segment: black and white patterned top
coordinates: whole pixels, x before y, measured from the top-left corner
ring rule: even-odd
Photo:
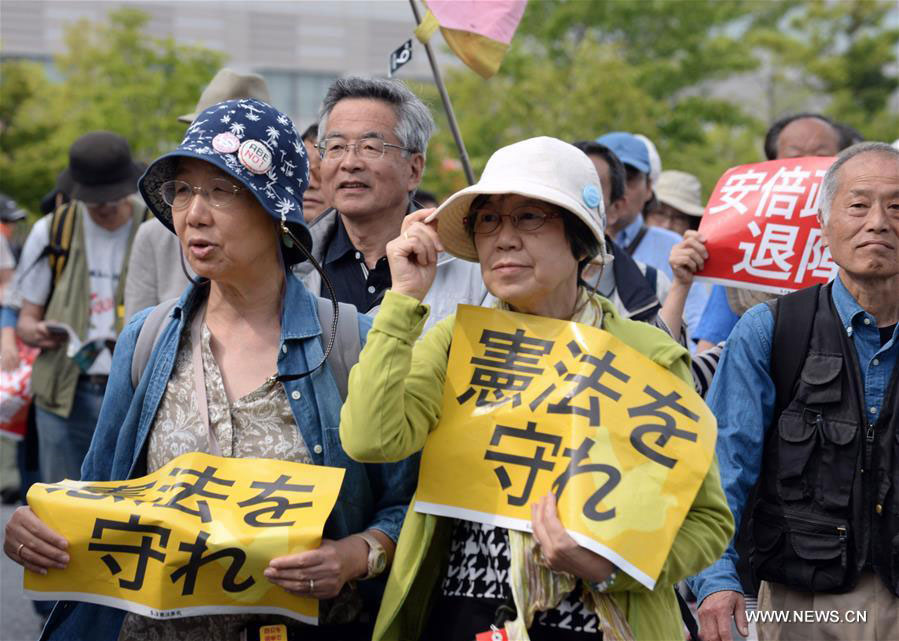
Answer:
[[[508,533],[505,528],[456,519],[453,528],[450,556],[447,571],[441,589],[444,597],[457,597],[495,601],[499,604],[512,596],[509,581],[510,558]],[[540,613],[535,618],[533,626],[555,628],[576,633],[584,633],[584,638],[597,639],[600,631],[597,615],[581,602],[579,597],[580,591],[575,590],[564,598],[557,607]]]

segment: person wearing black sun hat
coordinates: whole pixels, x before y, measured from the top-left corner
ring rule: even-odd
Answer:
[[[71,201],[57,207],[54,213],[35,223],[22,254],[37,258],[22,262],[22,273],[17,279],[17,288],[23,296],[16,330],[23,341],[42,350],[35,362],[31,378],[35,401],[42,477],[45,482],[78,477],[82,460],[92,438],[111,365],[111,345],[123,325],[122,311],[123,285],[135,231],[147,214],[146,206],[135,194],[143,166],[133,160],[128,142],[120,134],[99,130],[82,135],[70,146],[68,167],[59,175],[57,188],[68,195]],[[63,326],[70,328],[81,343],[94,346],[78,361],[68,356],[67,345],[73,341]]]

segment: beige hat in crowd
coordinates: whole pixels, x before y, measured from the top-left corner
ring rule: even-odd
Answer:
[[[691,216],[702,217],[704,208],[701,196],[701,187],[699,179],[693,175],[679,170],[664,170],[660,175],[654,189],[657,199],[661,202]]]
[[[196,116],[210,106],[228,100],[242,98],[253,98],[271,105],[271,98],[264,78],[257,74],[241,74],[229,68],[221,68],[202,93],[193,113],[179,116],[177,120],[187,123],[191,123],[195,120]]]
[[[465,227],[464,218],[468,216],[471,204],[479,195],[516,194],[556,205],[570,212],[584,223],[599,243],[601,257],[605,255],[604,233],[606,221],[600,182],[592,161],[576,147],[559,139],[543,136],[525,140],[499,149],[489,159],[478,182],[450,196],[429,218],[438,218],[438,233],[445,250],[460,258],[474,262],[479,260],[473,240]]]

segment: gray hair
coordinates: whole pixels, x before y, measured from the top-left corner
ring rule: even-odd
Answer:
[[[402,82],[397,80],[351,76],[336,80],[330,87],[323,101],[319,117],[319,141],[322,141],[327,132],[327,120],[335,105],[341,100],[352,98],[379,100],[393,106],[397,119],[395,133],[402,145],[413,152],[425,155],[429,140],[435,129],[435,123],[428,107]]]
[[[899,162],[899,150],[886,143],[880,142],[864,142],[853,145],[841,152],[834,163],[829,167],[822,181],[820,207],[822,222],[826,226],[839,185],[839,172],[843,165],[853,158],[866,153],[876,153],[891,156]]]

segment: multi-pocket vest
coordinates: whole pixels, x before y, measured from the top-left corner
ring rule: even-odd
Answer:
[[[869,423],[856,351],[841,322],[831,298],[831,284],[820,288],[806,358],[793,388],[792,397],[766,434],[762,467],[756,491],[757,500],[752,511],[752,542],[751,564],[759,578],[814,592],[844,592],[853,589],[862,570],[872,568],[894,594],[899,595],[899,398],[899,365],[894,369],[877,422]]]

